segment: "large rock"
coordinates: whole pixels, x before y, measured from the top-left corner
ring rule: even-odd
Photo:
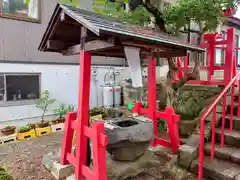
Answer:
[[[157,167],[161,164],[156,160],[154,160],[154,152],[148,151],[145,154],[138,159],[132,162],[126,162],[116,161],[112,160],[111,155],[107,153],[107,168],[108,180],[124,180],[131,177],[134,177],[141,173],[146,169],[154,167]]]
[[[133,161],[138,158],[146,152],[148,148],[150,143],[154,137],[153,132],[153,126],[152,121],[148,120],[149,119],[141,120],[131,119],[127,118],[129,119],[120,119],[114,120],[110,123],[107,125],[105,125],[105,133],[108,137],[108,143],[107,150],[111,155],[114,160],[121,161]]]

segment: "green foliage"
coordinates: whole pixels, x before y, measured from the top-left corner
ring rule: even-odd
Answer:
[[[79,0],[59,0],[60,3],[73,6],[74,7],[78,7],[79,5]]]
[[[3,129],[9,130],[14,129],[17,127],[13,126],[8,126]]]
[[[128,12],[124,10],[123,5],[126,1],[122,0],[118,0],[113,3],[108,0],[95,0],[93,4],[94,8],[94,11],[100,14],[106,15],[117,18],[125,22],[142,26],[144,25],[144,22],[148,22],[153,15],[157,20],[161,20],[156,23],[160,22],[164,24],[155,24],[162,29],[166,24],[169,32],[179,33],[177,32],[182,31],[188,32],[188,27],[190,22],[198,25],[200,30],[200,36],[207,32],[211,32],[215,31],[218,26],[224,23],[226,19],[223,15],[223,10],[234,7],[236,8],[239,3],[239,0],[183,0],[177,0],[177,2],[166,7],[164,9],[162,12],[158,9],[149,8],[147,9],[144,7],[151,7],[145,5],[151,2],[146,0],[139,4],[137,8],[132,11]],[[139,2],[139,0],[132,0],[133,3]]]
[[[24,126],[22,127],[18,130],[19,133],[23,133],[28,132],[33,128],[29,126]]]
[[[119,20],[125,23],[133,24],[141,26],[143,26],[145,22],[149,21],[152,16],[151,13],[148,12],[146,8],[142,6],[138,6],[134,11],[127,12],[124,8],[124,3],[126,3],[126,0],[121,0],[114,2],[110,2],[107,0],[95,0],[93,3],[94,11],[99,14],[104,15],[110,16]]]
[[[67,109],[67,107],[63,104],[62,104],[58,107],[60,108],[55,109],[54,111],[59,117],[60,118],[61,118],[66,115]]]
[[[71,105],[68,105],[66,109],[66,113],[70,112],[74,112],[75,110],[75,105],[69,104]]]
[[[4,169],[5,168],[0,167],[0,180],[13,180],[13,177],[8,174]]]
[[[106,113],[104,107],[96,107],[91,109],[90,108],[89,115],[89,116],[93,116],[97,115],[102,114],[104,118],[106,115]]]
[[[42,113],[42,117],[41,115],[42,122],[44,121],[44,117],[45,113],[48,109],[49,105],[54,103],[57,100],[50,98],[49,93],[49,91],[45,90],[45,91],[41,93],[40,97],[37,101],[37,103],[36,107],[42,110],[43,111]]]
[[[163,13],[167,24],[171,25],[175,31],[179,31],[181,29],[187,29],[190,22],[197,24],[200,30],[201,35],[207,32],[212,32],[216,30],[216,28],[224,22],[226,18],[223,15],[223,10],[229,8],[231,3],[229,2],[231,1],[223,0],[179,0],[174,4],[172,4],[166,7]]]

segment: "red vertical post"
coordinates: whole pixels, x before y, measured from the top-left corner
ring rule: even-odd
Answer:
[[[231,97],[230,112],[230,124],[229,131],[232,131],[233,129],[233,123],[234,109],[234,98],[235,84],[233,84],[231,88]]]
[[[148,112],[149,110],[148,118],[152,120],[153,120],[154,135],[157,136],[158,136],[158,132],[156,116],[156,63],[155,59],[151,57],[148,61]],[[155,138],[152,143],[152,146],[155,147],[156,145]]]
[[[216,125],[216,106],[213,108],[212,115],[213,113],[212,118],[212,137],[211,148],[212,146],[211,151],[211,160],[214,160],[215,144],[215,139]]]
[[[225,58],[225,63],[224,78],[224,82],[226,86],[233,77],[233,63],[235,48],[235,29],[233,28],[229,28],[227,31],[227,44]]]
[[[208,81],[210,82],[214,73],[215,57],[215,47],[214,47],[216,40],[216,38],[214,34],[212,34],[212,35],[208,41],[209,46],[208,49]]]
[[[238,77],[237,82],[238,87],[237,85],[238,89],[238,113],[237,114],[239,118],[240,116],[240,81]]]
[[[223,99],[222,114],[222,125],[221,140],[221,146],[223,149],[224,145],[224,137],[225,133],[224,135],[225,128],[225,124],[226,110],[226,105],[227,95],[225,92]]]
[[[178,128],[177,123],[178,125],[179,116],[174,117],[175,112],[173,108],[168,107],[165,109],[167,124],[168,122],[168,133],[170,138],[171,146],[173,153],[176,153],[177,152],[180,145],[180,141],[179,137]]]
[[[96,174],[96,179],[101,180],[107,180],[107,176],[106,159],[106,152],[105,147],[107,144],[107,138],[104,134],[103,136],[104,130],[104,124],[102,123],[97,123],[93,125],[93,129],[97,130],[94,133],[95,139],[94,137],[95,141],[91,142],[93,143],[93,162],[94,168],[93,168]]]
[[[89,116],[89,107],[90,85],[91,65],[91,54],[88,52],[81,52],[80,55],[80,70],[79,75],[80,73],[79,82],[78,103],[78,109],[77,113],[78,117],[77,116],[76,131],[76,167],[75,172],[76,180],[83,180],[84,178],[82,174],[82,169],[83,165],[86,165],[87,149],[87,138],[84,134],[84,126],[88,126]]]
[[[76,114],[75,112],[71,112],[67,114],[65,123],[64,128],[65,126],[64,130],[64,134],[62,143],[61,156],[61,160],[60,160],[63,165],[69,164],[68,160],[67,159],[67,154],[72,152],[72,141],[74,133],[74,131],[71,127],[74,120],[76,120]]]

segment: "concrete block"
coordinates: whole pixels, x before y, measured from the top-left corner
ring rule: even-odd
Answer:
[[[57,180],[61,180],[64,179],[73,174],[74,170],[74,167],[71,165],[63,165],[57,162],[53,162],[53,167],[52,165],[51,173]]]
[[[178,163],[182,166],[187,169],[189,168],[192,161],[193,160],[197,157],[198,152],[198,148],[197,147],[193,147],[188,145],[184,145],[180,146],[179,150],[178,159]]]
[[[188,140],[187,140],[186,144],[190,146],[195,147],[197,148],[199,145],[200,139],[200,135],[198,134],[192,134]]]
[[[51,125],[52,132],[55,132],[64,131],[64,123],[58,123],[60,124],[55,124]]]
[[[53,152],[49,153],[47,153],[43,158],[43,164],[51,173],[57,180],[61,180],[65,179],[69,176],[71,176],[74,172],[74,167],[71,165],[64,165],[60,164],[60,157],[61,153],[60,149],[57,150]]]
[[[17,141],[17,135],[15,132],[15,134],[7,136],[1,136],[0,139],[0,145],[11,144],[12,143],[16,143]]]

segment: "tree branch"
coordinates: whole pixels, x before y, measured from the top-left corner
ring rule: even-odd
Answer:
[[[150,0],[145,0],[145,3],[144,0],[143,1],[142,5],[149,11],[147,12],[151,13],[155,18],[156,24],[159,28],[161,30],[166,33],[168,33],[165,26],[165,20],[163,19],[163,15],[157,8],[152,5],[151,6]]]

